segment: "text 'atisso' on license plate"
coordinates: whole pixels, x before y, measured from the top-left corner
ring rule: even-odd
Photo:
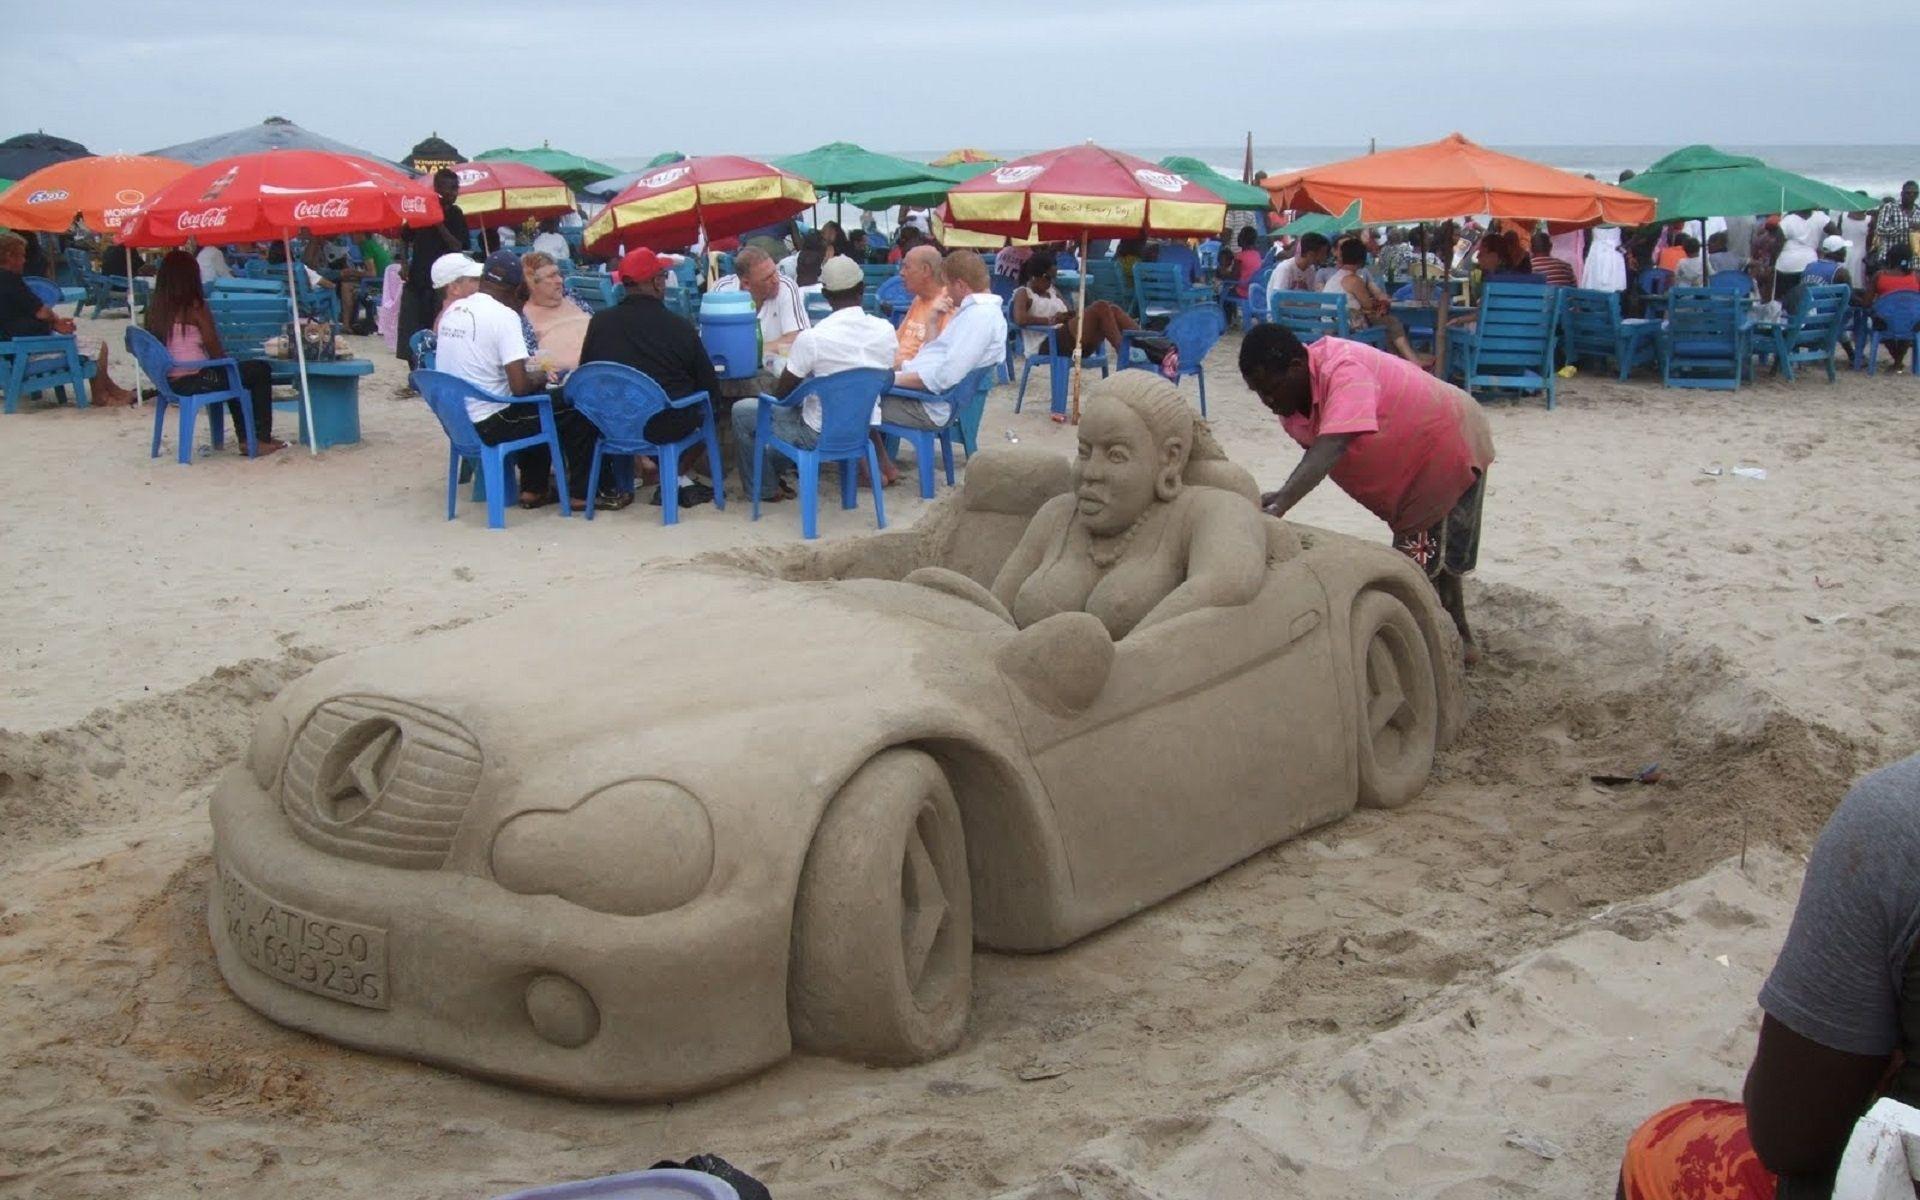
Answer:
[[[387,970],[387,931],[374,927],[326,918],[280,903],[224,865],[219,868],[217,883],[222,925],[231,948],[255,969],[287,985],[341,1002],[377,1009],[388,1009],[390,991]]]

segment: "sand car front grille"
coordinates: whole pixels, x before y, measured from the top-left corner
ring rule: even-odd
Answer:
[[[479,742],[461,726],[447,717],[404,702],[378,696],[352,695],[326,700],[313,711],[292,743],[283,775],[281,806],[300,837],[315,847],[340,856],[390,866],[415,869],[439,869],[445,862],[457,829],[478,788],[482,766]]]

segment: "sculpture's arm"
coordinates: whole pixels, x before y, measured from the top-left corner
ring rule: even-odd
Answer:
[[[1166,596],[1134,627],[1134,633],[1197,609],[1247,604],[1256,597],[1265,577],[1267,562],[1267,542],[1260,512],[1232,493],[1221,492],[1199,497],[1193,509],[1185,581]]]
[[[1015,599],[1022,585],[1039,566],[1049,546],[1056,540],[1061,523],[1067,519],[1077,501],[1071,492],[1051,498],[1041,507],[1030,521],[1021,539],[997,575],[992,590],[993,595],[1008,612],[1013,611]]]

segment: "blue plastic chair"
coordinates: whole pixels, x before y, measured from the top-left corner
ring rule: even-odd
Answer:
[[[1049,373],[1051,412],[1062,415],[1067,412],[1072,359],[1071,351],[1062,352],[1059,343],[1059,327],[1050,325],[1013,326],[1009,315],[1009,327],[1024,360],[1014,407],[1015,414],[1021,412],[1030,374],[1036,364],[1046,367]],[[1109,374],[1110,362],[1103,349],[1095,354],[1082,354],[1082,369],[1098,368],[1103,379]],[[1045,345],[1032,351],[1026,349],[1026,334],[1042,335]]]
[[[901,277],[897,273],[888,277],[880,284],[875,293],[880,312],[898,328],[911,305],[914,298]]]
[[[1143,325],[1169,321],[1180,312],[1215,300],[1215,294],[1211,288],[1195,288],[1185,281],[1181,267],[1176,264],[1157,262],[1136,263],[1133,273],[1136,316]]]
[[[987,393],[992,389],[994,365],[974,369],[948,392],[936,394],[914,389],[889,387],[886,394],[921,401],[944,401],[950,405],[948,423],[937,431],[882,422],[879,427],[883,437],[895,442],[905,440],[914,444],[921,498],[930,499],[936,494],[933,468],[934,446],[938,444],[948,487],[955,486],[953,434],[959,432],[968,459],[975,453],[976,437]]]
[[[1903,341],[1920,347],[1916,339],[1920,331],[1920,292],[1893,292],[1877,298],[1870,309],[1871,325],[1866,336],[1866,351],[1869,375],[1877,374],[1878,350],[1883,341]],[[1912,362],[1908,370],[1920,370],[1920,362]]]
[[[38,276],[25,276],[24,281],[36,299],[51,309],[64,301],[65,298],[59,286],[52,281]]]
[[[1225,314],[1220,308],[1210,307],[1184,311],[1172,318],[1161,336],[1173,342],[1179,357],[1176,387],[1179,379],[1193,377],[1198,380],[1200,408],[1203,419],[1207,416],[1204,368],[1204,358],[1225,332]],[[1137,362],[1133,357],[1135,336],[1154,336],[1138,329],[1123,332],[1119,370],[1142,369],[1159,370],[1159,366],[1143,355]]]
[[[1658,356],[1659,321],[1647,319],[1628,319],[1621,316],[1621,298],[1618,292],[1590,289],[1568,289],[1562,298],[1561,337],[1568,360],[1592,359],[1611,360],[1617,364],[1618,378],[1624,382],[1635,367],[1652,364]]]
[[[592,272],[581,272],[568,277],[565,286],[567,292],[594,314],[618,304],[624,296],[624,288],[609,275]]]
[[[69,334],[0,339],[0,389],[5,393],[0,409],[9,414],[16,413],[22,397],[52,390],[59,402],[66,403],[68,386],[74,387],[76,408],[89,407],[89,382],[96,374],[96,363],[79,355],[75,338]]]
[[[1663,384],[1669,387],[1735,391],[1749,367],[1747,304],[1742,298],[1701,288],[1674,288],[1669,292],[1668,313],[1659,340]]]
[[[1837,380],[1833,358],[1851,298],[1851,289],[1843,285],[1803,285],[1799,290],[1793,311],[1785,323],[1773,326],[1757,351],[1772,358],[1789,382],[1795,381],[1795,364],[1816,364],[1824,366],[1830,384]]]
[[[436,360],[437,336],[433,329],[420,329],[409,337],[409,357],[414,370],[436,370]]]
[[[1750,275],[1743,272],[1722,272],[1712,275],[1708,280],[1706,286],[1714,292],[1730,294],[1739,297],[1750,297],[1753,293],[1753,281]]]
[[[607,361],[584,364],[567,378],[564,395],[576,410],[593,422],[600,432],[589,474],[586,519],[594,520],[602,464],[607,457],[653,456],[659,460],[663,524],[670,525],[678,522],[678,479],[681,454],[705,442],[717,509],[725,509],[720,448],[709,394],[702,390],[671,400],[656,381],[632,367]],[[702,420],[700,428],[677,441],[664,444],[649,442],[644,433],[646,424],[663,410],[700,407]]]
[[[758,401],[751,480],[752,520],[759,520],[764,474],[764,450],[769,446],[797,465],[803,537],[814,540],[818,535],[819,474],[822,463],[840,463],[842,507],[850,510],[857,506],[857,466],[864,462],[868,471],[878,529],[886,528],[878,455],[869,435],[874,404],[891,383],[893,372],[879,369],[857,369],[809,378],[782,399],[762,393]],[[814,447],[803,449],[773,435],[771,423],[775,407],[797,407],[809,395],[819,398],[823,425]]]
[[[871,315],[882,315],[880,289],[889,279],[898,277],[899,265],[890,263],[869,264],[861,264],[861,269],[865,286],[863,292],[863,309]]]
[[[1473,329],[1447,329],[1449,374],[1458,376],[1469,393],[1477,395],[1484,391],[1544,392],[1549,411],[1555,406],[1556,360],[1560,289],[1546,284],[1495,282],[1485,284]]]
[[[236,401],[243,423],[248,457],[256,457],[258,452],[250,394],[241,382],[237,361],[230,357],[208,360],[176,361],[157,337],[136,325],[125,330],[125,346],[155,387],[153,433],[150,457],[158,457],[168,406],[178,407],[177,460],[182,465],[191,463],[193,433],[200,411],[206,410],[214,449],[223,447],[225,403]],[[216,367],[225,370],[228,385],[224,390],[187,395],[175,393],[169,374],[175,370],[195,371]]]
[[[1250,284],[1248,294],[1240,309],[1243,332],[1248,331],[1270,320],[1270,311],[1268,287],[1274,266],[1267,266],[1257,273]]]
[[[426,369],[411,372],[409,380],[427,402],[450,439],[450,452],[447,479],[447,520],[455,519],[462,461],[476,462],[480,468],[475,474],[473,500],[486,499],[489,529],[505,529],[505,499],[515,483],[508,458],[516,451],[545,443],[549,450],[556,479],[567,478],[550,396],[508,397],[488,394],[457,376]],[[491,446],[482,441],[467,412],[466,402],[469,398],[498,403],[537,405],[541,433]],[[558,506],[562,517],[570,516],[570,505],[564,498]]]
[[[1383,349],[1386,343],[1386,330],[1378,326],[1355,330],[1351,326],[1349,298],[1344,292],[1325,292],[1284,290],[1270,294],[1265,320],[1289,329],[1304,346],[1327,336],[1349,339]]]

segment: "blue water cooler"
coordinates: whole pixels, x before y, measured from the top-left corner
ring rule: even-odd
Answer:
[[[720,292],[709,291],[702,298],[699,313],[699,332],[704,346],[717,369],[725,378],[740,379],[753,377],[760,369],[758,349],[758,320],[752,296],[744,291]]]

